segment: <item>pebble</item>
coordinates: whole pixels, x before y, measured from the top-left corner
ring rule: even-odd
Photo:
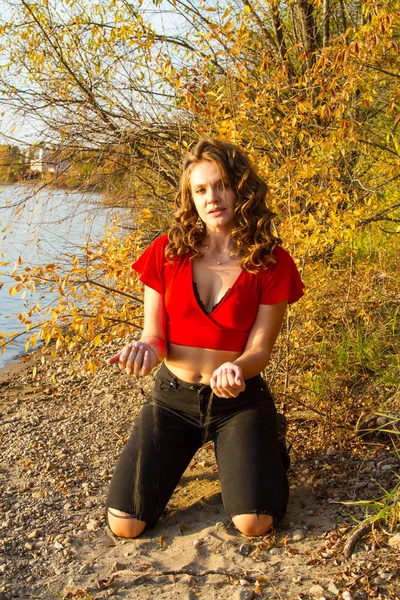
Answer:
[[[126,569],[128,565],[125,563],[121,563],[117,561],[117,562],[114,563],[112,569],[113,572],[122,570]]]
[[[329,581],[328,590],[329,592],[335,595],[338,595],[339,593],[339,589],[332,580],[330,583]]]
[[[251,545],[249,544],[242,544],[239,549],[240,554],[244,556],[247,556],[251,553],[252,549]]]
[[[306,536],[306,532],[302,529],[298,529],[296,530],[295,530],[292,537],[293,541],[299,541],[303,540]]]
[[[309,590],[310,595],[319,596],[323,595],[324,591],[323,587],[320,585],[313,585]]]
[[[396,535],[391,536],[388,541],[389,546],[396,548],[400,548],[400,534],[396,534]]]
[[[203,544],[205,542],[201,539],[197,539],[193,541],[193,546],[195,549],[199,549]]]
[[[250,584],[251,583],[247,580],[245,579],[240,579],[239,582],[240,585],[243,586],[249,586]]]
[[[87,531],[92,532],[96,531],[98,529],[99,525],[98,521],[94,519],[90,519],[87,524],[86,527]]]
[[[376,421],[376,425],[379,427],[386,425],[388,423],[388,419],[385,417],[378,417]]]
[[[168,575],[158,575],[160,576],[156,576],[151,579],[151,582],[155,584],[165,584],[169,582],[169,578]]]
[[[92,572],[92,568],[90,564],[83,564],[79,569],[79,573],[82,574],[88,574]]]
[[[381,468],[382,471],[389,471],[393,469],[393,465],[389,464],[384,464],[386,465],[382,465]]]
[[[282,553],[282,548],[278,547],[275,547],[269,550],[270,555],[278,555]]]
[[[247,590],[241,589],[243,590],[239,590],[233,597],[233,600],[252,600],[254,597],[254,591],[252,590]]]
[[[36,539],[40,537],[41,533],[42,532],[38,529],[36,529],[29,533],[28,532],[28,536],[26,536],[30,539]]]
[[[191,575],[187,574],[183,575],[180,581],[185,584],[190,585],[194,584],[193,583],[193,578]]]
[[[332,447],[330,447],[329,449],[328,447],[327,454],[329,456],[334,456],[338,454],[338,450],[336,448]]]
[[[30,551],[34,549],[35,545],[35,544],[31,542],[27,542],[27,544],[26,542],[24,546],[27,550],[31,550]]]
[[[343,592],[342,595],[343,600],[352,600],[352,596],[349,591],[348,592],[347,590]]]

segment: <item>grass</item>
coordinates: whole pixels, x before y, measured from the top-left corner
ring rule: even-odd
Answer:
[[[379,525],[386,533],[391,534],[400,527],[400,476],[396,474],[397,481],[392,490],[382,490],[382,494],[379,498],[353,501],[351,502],[343,502],[344,505],[361,507],[365,509],[365,516],[360,525]],[[382,413],[377,413],[376,417],[380,417],[386,420],[382,425],[369,429],[368,432],[380,436],[384,435],[391,444],[395,456],[400,460],[400,416]]]

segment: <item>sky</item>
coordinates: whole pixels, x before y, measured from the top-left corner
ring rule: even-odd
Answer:
[[[12,110],[4,107],[0,107],[0,144],[15,144],[24,147],[44,140],[44,135],[40,121],[30,117],[15,116]],[[187,22],[177,16],[171,14],[170,7],[166,2],[161,2],[158,7],[154,6],[151,0],[146,0],[141,7],[141,11],[145,12],[146,16],[153,24],[158,32],[166,34],[175,34],[187,26]],[[0,0],[0,15],[1,23],[9,20],[12,16],[12,10],[9,3],[2,0]],[[13,5],[18,5],[19,0],[15,0]],[[61,6],[64,0],[60,0]]]

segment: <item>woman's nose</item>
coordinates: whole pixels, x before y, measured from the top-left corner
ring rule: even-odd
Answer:
[[[211,187],[210,187],[208,195],[208,202],[211,203],[215,203],[219,202],[220,198],[218,191],[218,190]]]

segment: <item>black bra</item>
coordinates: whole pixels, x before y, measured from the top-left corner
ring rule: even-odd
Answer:
[[[200,297],[198,289],[197,283],[193,281],[193,288],[196,299],[201,309],[208,315],[221,303],[223,299],[229,291],[230,288],[226,291],[222,298],[212,307],[210,311],[207,311],[206,307],[205,306]]]

